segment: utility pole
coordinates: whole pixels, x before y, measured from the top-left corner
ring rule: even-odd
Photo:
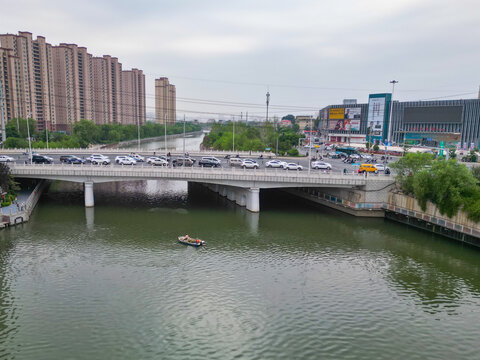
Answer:
[[[393,101],[393,99],[395,84],[399,82],[395,80],[390,81],[390,82],[392,85],[392,91],[390,103],[390,109],[388,125],[388,133],[387,142],[389,143],[391,142],[392,128],[392,123],[391,125],[392,119]]]
[[[1,82],[0,83],[0,113],[2,132],[2,145],[4,141],[5,143],[6,137],[5,121],[4,110],[4,103],[3,90],[3,86]]]
[[[268,123],[268,110],[270,99],[270,95],[268,91],[267,90],[266,97],[266,120]]]
[[[232,116],[233,130],[233,152],[235,152],[235,124],[234,115]]]
[[[45,123],[46,137],[46,144],[48,150],[49,148],[49,138],[48,127]]]

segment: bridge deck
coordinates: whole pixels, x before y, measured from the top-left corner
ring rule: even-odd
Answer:
[[[328,187],[354,187],[363,186],[372,181],[388,183],[394,182],[392,177],[381,175],[370,175],[366,178],[362,175],[345,175],[339,172],[326,173],[317,171],[292,171],[264,169],[253,170],[230,168],[201,168],[197,167],[185,168],[158,167],[146,166],[117,166],[56,164],[9,164],[12,174],[17,177],[62,180],[78,182],[101,182],[151,179],[178,180],[209,183],[243,187],[274,188],[279,187],[313,187],[317,186]]]

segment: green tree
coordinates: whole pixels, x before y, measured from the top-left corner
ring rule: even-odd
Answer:
[[[465,165],[457,163],[454,159],[448,161],[444,160],[434,161],[431,168],[420,171],[415,177],[413,182],[414,194],[423,210],[425,210],[427,201],[430,201],[438,206],[440,213],[450,217],[454,216],[464,204],[473,208],[474,204],[471,200],[480,198],[480,193],[477,182],[472,173]]]
[[[399,185],[408,193],[414,193],[413,180],[416,173],[428,166],[432,163],[433,159],[433,155],[428,153],[409,153],[390,166],[396,170],[397,174],[396,179]]]
[[[81,120],[75,124],[73,129],[73,133],[82,147],[88,147],[88,145],[97,143],[100,137],[100,131],[99,127],[95,125],[94,121],[85,120]]]
[[[294,115],[290,114],[287,115],[282,117],[282,120],[289,120],[293,122],[291,123],[295,122],[295,118],[296,119]]]

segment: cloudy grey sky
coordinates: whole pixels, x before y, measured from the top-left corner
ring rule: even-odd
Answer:
[[[248,111],[250,115],[265,116],[265,91],[271,92],[270,113],[281,116],[287,113],[309,114],[326,105],[341,103],[344,98],[356,98],[360,102],[367,102],[369,93],[391,91],[390,79],[398,79],[394,98],[402,101],[437,98],[473,98],[477,96],[480,79],[480,2],[476,0],[338,0],[334,1],[310,0],[244,0],[240,1],[198,0],[157,0],[115,1],[97,0],[67,1],[0,0],[0,33],[15,33],[22,30],[45,36],[49,43],[71,42],[86,47],[95,56],[106,54],[117,56],[125,69],[136,67],[144,70],[147,80],[147,112],[153,112],[154,77],[167,76],[177,87],[177,115],[182,116],[185,111],[188,117],[218,117],[203,113],[239,114]]]

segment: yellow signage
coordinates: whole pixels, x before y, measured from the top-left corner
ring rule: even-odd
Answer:
[[[344,116],[345,112],[344,108],[332,108],[330,109],[329,110],[329,119],[344,119]]]

